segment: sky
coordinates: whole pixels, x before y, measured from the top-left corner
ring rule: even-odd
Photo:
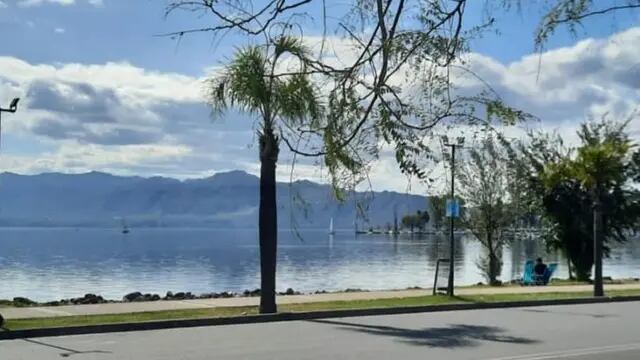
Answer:
[[[18,114],[3,114],[0,170],[21,173],[103,171],[122,175],[167,176],[181,179],[208,176],[216,172],[239,169],[257,174],[259,167],[255,142],[255,122],[248,116],[231,112],[214,122],[202,100],[203,79],[232,55],[234,50],[250,40],[234,34],[215,40],[208,34],[197,34],[176,39],[158,35],[208,24],[208,18],[195,13],[176,13],[165,17],[166,0],[0,0],[0,104],[8,104],[12,97],[22,97]],[[482,22],[490,11],[496,18],[496,24],[481,37],[471,40],[471,54],[466,55],[469,67],[491,85],[509,105],[528,111],[540,119],[534,126],[557,131],[570,140],[580,122],[590,117],[610,116],[622,119],[632,115],[640,99],[640,14],[627,12],[590,20],[573,35],[562,29],[547,43],[544,51],[536,52],[533,45],[533,34],[544,9],[542,5],[508,12],[491,9],[492,1],[476,0],[467,10],[466,26]],[[401,176],[391,155],[383,155],[372,168],[371,183],[375,190],[423,192],[426,188]],[[314,1],[304,10],[311,15],[304,24],[305,34],[318,36],[322,33],[320,1]],[[296,167],[296,177],[326,182],[324,170],[311,161]],[[279,180],[289,180],[291,155],[283,152],[278,170]],[[344,2],[330,0],[326,2],[330,25],[336,20],[332,15],[344,13]],[[640,140],[640,119],[630,124],[631,136]],[[478,84],[462,84],[472,89]],[[340,41],[336,34],[328,35]]]

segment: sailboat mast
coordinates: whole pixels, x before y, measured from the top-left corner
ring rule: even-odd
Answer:
[[[394,227],[393,231],[396,235],[398,232],[398,224],[397,209],[397,205],[395,205],[394,208]]]

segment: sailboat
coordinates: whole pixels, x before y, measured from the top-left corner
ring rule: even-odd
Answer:
[[[130,231],[128,227],[124,218],[122,218],[122,228],[121,232],[124,234],[128,234]]]
[[[333,216],[330,220],[329,230],[329,234],[335,234],[333,222]]]

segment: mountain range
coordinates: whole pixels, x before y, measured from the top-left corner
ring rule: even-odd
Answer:
[[[163,177],[118,176],[100,172],[92,172],[81,174],[46,173],[35,175],[22,175],[11,173],[0,174],[0,226],[52,226],[107,227],[120,226],[124,220],[129,227],[142,226],[148,227],[201,226],[207,227],[256,228],[258,218],[259,180],[256,176],[240,171],[230,171],[199,179],[181,180]],[[330,186],[304,180],[291,183],[277,183],[278,221],[281,228],[326,228],[333,217],[335,229],[352,229],[356,223],[359,228],[384,226],[394,222],[394,212],[399,216],[428,208],[427,198],[423,196],[384,191],[380,192],[360,192],[352,194],[343,202],[336,201]],[[364,209],[356,212],[356,207]]]

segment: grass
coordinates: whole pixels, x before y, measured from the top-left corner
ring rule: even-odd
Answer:
[[[427,305],[438,305],[458,303],[486,303],[531,300],[550,300],[559,299],[582,298],[591,296],[591,292],[559,292],[558,293],[512,294],[478,295],[451,298],[444,296],[429,296],[386,299],[320,302],[314,303],[281,305],[279,308],[281,312],[303,312],[327,310],[422,306]],[[249,306],[247,307],[229,307],[162,311],[101,315],[75,316],[23,319],[12,319],[6,321],[5,328],[11,330],[105,324],[166,320],[240,316],[257,314],[257,307]],[[640,290],[607,291],[607,296],[640,296]]]

